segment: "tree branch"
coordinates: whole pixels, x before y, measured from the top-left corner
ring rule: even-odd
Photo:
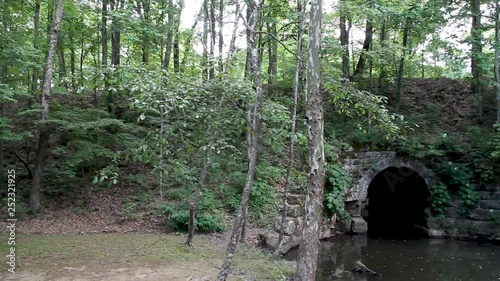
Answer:
[[[30,179],[33,179],[33,175],[31,170],[27,162],[23,159],[22,158],[19,154],[12,150],[7,148],[4,148],[4,150],[10,152],[15,155],[18,159],[25,167],[29,175]]]

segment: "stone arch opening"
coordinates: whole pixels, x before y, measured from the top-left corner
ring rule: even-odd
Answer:
[[[368,235],[374,237],[404,239],[421,237],[425,235],[425,228],[427,228],[426,217],[426,210],[429,206],[428,199],[430,195],[429,189],[426,181],[422,175],[410,168],[402,166],[398,167],[394,166],[389,166],[376,174],[370,182],[368,186],[367,195],[367,204],[363,213],[363,218],[368,222]]]

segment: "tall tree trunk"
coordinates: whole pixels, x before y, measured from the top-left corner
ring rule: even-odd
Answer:
[[[179,34],[180,20],[183,8],[184,8],[184,2],[183,0],[179,0],[178,3],[178,7],[176,13],[175,28],[174,32],[173,51],[173,58],[174,72],[176,73],[180,72],[180,49]]]
[[[224,42],[223,31],[223,26],[224,6],[224,0],[219,0],[218,22],[219,28],[219,35],[218,33],[219,38],[218,45],[219,65],[219,72],[223,74],[224,69],[223,60],[224,56],[223,55],[223,46]]]
[[[4,165],[4,144],[3,137],[4,135],[2,127],[0,125],[0,178],[2,178],[3,179],[5,163]],[[3,64],[1,70],[1,84],[6,85],[8,81],[7,82],[8,74],[8,68],[6,64]],[[4,107],[4,102],[0,100],[0,120],[3,121],[4,115],[5,105]],[[3,191],[7,189],[4,189],[5,185],[5,182],[1,182],[3,183],[0,183],[0,189],[1,187]]]
[[[74,89],[76,85],[75,77],[76,75],[76,57],[75,42],[72,34],[69,36],[70,40],[70,65],[71,83],[71,87]]]
[[[142,61],[144,65],[150,64],[149,63],[149,58],[150,54],[149,50],[150,46],[148,31],[146,30],[144,31],[143,32],[142,53]],[[143,0],[142,2],[144,23],[146,26],[149,25],[150,21],[150,4],[151,6],[150,0]]]
[[[410,23],[409,19],[406,19],[406,20],[403,32],[402,53],[399,62],[397,77],[396,86],[396,108],[399,109],[400,105],[403,88],[404,65],[404,61],[406,56],[407,51],[408,43],[410,28]]]
[[[387,37],[386,24],[386,20],[384,17],[382,24],[380,36],[380,46],[384,53],[383,52],[382,59],[382,63],[380,67],[380,71],[378,79],[378,87],[379,91],[383,91],[385,88],[385,80],[387,76],[387,72],[385,69],[385,63],[386,65],[385,58],[385,45]]]
[[[102,70],[104,74],[105,84],[106,101],[107,105],[108,113],[111,113],[113,110],[113,96],[111,91],[109,91],[109,84],[108,61],[108,36],[107,31],[108,9],[108,0],[103,0],[102,5],[101,33],[101,45],[102,59],[101,57]]]
[[[210,0],[209,10],[210,24],[210,35],[209,64],[210,65],[209,72],[209,80],[213,80],[215,76],[215,62],[214,58],[215,54],[216,34],[217,34],[216,28],[215,7],[215,0]]]
[[[496,86],[495,84],[496,94],[497,106],[496,111],[497,109],[497,116],[496,120],[500,125],[500,0],[495,0],[495,38],[494,42],[495,44],[494,48],[495,52],[494,62],[495,70],[495,78]]]
[[[252,56],[250,48],[247,48],[245,64],[244,80],[251,80],[252,75],[251,70],[251,62]],[[251,18],[254,12],[254,5],[247,5],[246,12],[246,20],[247,22],[251,21]],[[249,29],[247,28],[246,27],[246,31],[247,43],[250,39],[251,33]],[[255,41],[255,37],[253,40]]]
[[[283,207],[278,240],[274,254],[275,256],[279,254],[280,247],[283,242],[285,229],[285,223],[288,211],[287,200],[292,178],[292,171],[295,158],[295,149],[294,136],[296,132],[297,109],[298,105],[298,100],[301,90],[301,83],[300,79],[302,75],[303,56],[302,51],[302,40],[305,21],[304,22],[303,0],[297,0],[297,11],[300,18],[298,26],[297,43],[297,59],[294,80],[294,86],[293,107],[291,115],[291,130],[289,142],[289,154],[288,165],[286,173],[286,179],[283,194]]]
[[[210,140],[206,149],[206,158],[200,173],[200,177],[198,185],[196,188],[195,193],[190,204],[189,218],[188,227],[188,235],[186,243],[189,247],[193,247],[193,242],[194,232],[196,225],[196,215],[198,204],[202,189],[205,187],[207,177],[211,162],[212,144]]]
[[[251,56],[251,68],[253,75],[255,89],[256,99],[252,109],[252,117],[249,121],[251,125],[252,131],[248,170],[239,209],[227,249],[223,265],[216,280],[219,281],[225,281],[229,273],[235,251],[238,243],[238,239],[244,219],[244,213],[247,208],[250,195],[254,179],[258,150],[258,144],[260,136],[261,126],[261,120],[263,101],[263,93],[262,88],[260,63],[258,57],[256,46],[256,29],[263,1],[258,4],[252,1],[247,5],[252,11],[246,23],[247,28],[249,31],[249,35],[247,39],[247,46],[250,50]]]
[[[324,141],[323,98],[322,92],[320,89],[320,59],[321,37],[322,5],[321,0],[311,0],[311,4],[308,39],[308,46],[307,89],[307,109],[308,131],[309,153],[309,165],[307,189],[305,204],[305,210],[302,229],[302,239],[300,244],[296,271],[293,280],[302,281],[310,281],[316,279],[316,274],[319,239],[319,228],[322,216],[323,189],[325,180],[325,168]]]
[[[268,42],[268,71],[267,69],[269,79],[268,83],[272,85],[276,82],[277,70],[277,53],[278,49],[277,42],[274,38],[277,38],[277,32],[276,23],[274,22],[268,22],[267,25],[268,32],[274,36]],[[272,95],[272,87],[273,86],[269,87],[269,94]]]
[[[167,9],[168,9],[167,16],[167,32],[165,50],[163,64],[163,68],[167,73],[169,68],[171,56],[172,49],[173,35],[173,30],[175,18],[174,17],[174,9],[173,0],[168,0],[168,4]]]
[[[231,38],[229,46],[229,58],[232,58],[236,48],[235,42],[236,42],[237,33],[239,25],[239,21],[240,5],[239,1],[235,1],[235,17],[234,26],[232,32]]]
[[[59,34],[58,45],[58,50],[57,50],[59,66],[59,79],[64,80],[67,78],[66,69],[66,64],[65,59],[64,48],[61,36],[61,34]],[[68,85],[66,81],[65,80],[63,84],[64,84],[67,89],[68,87]]]
[[[349,0],[341,0],[339,4],[341,9],[340,14],[340,44],[342,48],[342,71],[344,79],[350,79],[350,64],[349,60],[350,56],[349,51],[349,33],[347,29],[347,7],[346,2]]]
[[[191,27],[191,31],[189,35],[186,40],[183,54],[183,58],[180,66],[182,73],[185,69],[185,67],[190,55],[191,55],[192,50],[192,46],[191,42],[197,26],[199,22],[201,19],[204,9],[203,10],[204,5],[202,3],[202,6],[199,11],[195,20],[195,21]]]
[[[367,19],[366,24],[365,33],[365,37],[363,45],[363,48],[356,66],[356,68],[353,75],[353,80],[356,80],[363,75],[364,70],[366,62],[366,58],[370,50],[373,39],[373,23],[371,19]]]
[[[209,63],[208,48],[209,26],[209,15],[208,0],[204,0],[203,5],[204,23],[203,27],[202,42],[203,47],[202,74],[202,79],[206,80],[209,76]]]
[[[482,62],[482,32],[481,19],[480,0],[469,0],[470,4],[471,16],[472,14],[471,21],[472,19],[471,28],[471,71],[472,75],[471,88],[472,92],[477,96],[478,106],[478,116],[481,121],[482,119]]]
[[[45,122],[48,118],[49,112],[49,101],[48,99],[51,89],[54,59],[56,51],[57,43],[63,12],[63,0],[58,0],[57,3],[56,13],[51,31],[47,60],[45,68],[45,74],[41,99],[42,110],[41,115],[41,120]],[[43,176],[44,162],[50,134],[50,129],[47,125],[42,123],[40,130],[38,146],[33,176],[32,185],[30,192],[29,207],[35,213],[40,211],[40,195]]]
[[[40,26],[40,12],[41,0],[36,0],[35,3],[34,27],[34,33],[33,48],[36,50],[40,49],[39,48]],[[32,94],[34,98],[38,93],[38,87],[39,73],[38,66],[40,62],[39,57],[40,56],[35,56],[35,67],[33,67],[33,72],[31,86],[31,94]]]
[[[112,39],[111,37],[112,43],[112,65],[116,67],[120,65],[120,61],[121,57],[120,53],[121,45],[121,25],[117,17],[113,15],[112,20],[113,18],[112,27]],[[115,13],[122,8],[124,0],[114,0],[117,1],[112,4],[114,12]]]

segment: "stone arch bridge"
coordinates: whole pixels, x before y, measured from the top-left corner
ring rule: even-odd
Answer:
[[[429,213],[428,197],[430,196],[430,190],[436,182],[436,178],[433,172],[417,161],[400,157],[393,151],[366,151],[355,153],[343,159],[344,166],[353,180],[351,187],[345,193],[345,206],[353,218],[350,230],[355,233],[364,233],[368,231],[375,236],[408,236],[408,234],[416,234],[415,227],[427,228],[426,218]]]

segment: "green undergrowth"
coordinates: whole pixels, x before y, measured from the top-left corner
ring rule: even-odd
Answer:
[[[153,267],[171,264],[180,266],[198,262],[209,263],[218,268],[222,263],[225,243],[211,239],[207,236],[196,236],[194,242],[196,248],[189,248],[184,245],[185,236],[152,234],[118,234],[52,234],[48,235],[32,234],[18,234],[16,238],[17,272],[25,270],[34,271],[55,272],[64,267],[101,267],[132,266]],[[257,249],[244,245],[239,247],[234,259],[233,269],[246,275],[250,275],[258,280],[279,280],[293,273],[294,267],[293,263],[275,259]],[[0,253],[7,253],[9,246],[5,243],[0,243]],[[0,270],[7,271],[7,263],[1,263]],[[7,240],[7,233],[1,233],[2,240]]]

